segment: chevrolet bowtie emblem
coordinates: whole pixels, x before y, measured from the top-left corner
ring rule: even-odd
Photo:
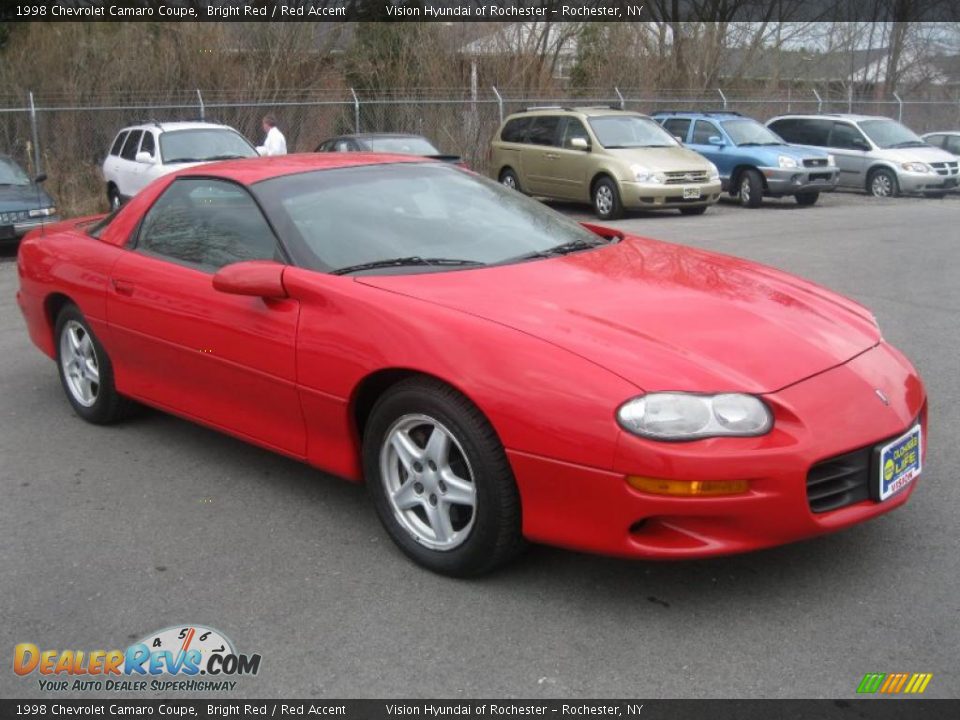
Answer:
[[[875,393],[879,398],[885,405],[889,406],[890,402],[889,399],[885,393],[879,389],[875,389]]]

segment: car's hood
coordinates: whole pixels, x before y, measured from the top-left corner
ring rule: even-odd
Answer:
[[[767,267],[668,243],[632,238],[611,246],[555,258],[498,267],[440,273],[357,277],[358,282],[432,302],[505,325],[566,349],[588,359],[647,390],[729,391],[760,392],[774,391],[845,362],[878,343],[881,337],[870,313],[862,306],[809,283]]]
[[[778,144],[780,145],[748,146],[737,146],[741,151],[754,153],[775,165],[777,164],[777,157],[783,155],[797,160],[810,159],[826,159],[829,154],[825,151],[801,146],[786,144]]]
[[[670,172],[694,170],[710,170],[709,161],[699,154],[686,148],[680,147],[666,147],[664,148],[640,148],[604,149],[607,153],[621,161],[632,164],[638,164],[657,171]]]
[[[26,210],[41,207],[47,207],[53,204],[46,192],[32,183],[27,185],[0,185],[0,211]]]
[[[901,162],[923,162],[927,163],[942,162],[955,162],[957,158],[941,149],[930,146],[916,146],[916,147],[885,149],[881,149],[877,152],[882,154],[883,158],[890,161]]]

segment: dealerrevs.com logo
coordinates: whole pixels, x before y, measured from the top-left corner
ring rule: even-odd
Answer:
[[[241,654],[236,652],[232,643],[219,631],[200,625],[172,626],[147,636],[123,650],[72,650],[42,649],[35,643],[20,643],[15,646],[13,668],[18,676],[36,676],[40,691],[104,691],[113,692],[142,691],[231,691],[237,686],[237,677],[256,675],[260,669],[261,654]]]

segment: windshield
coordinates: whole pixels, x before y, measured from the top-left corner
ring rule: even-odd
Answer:
[[[425,156],[439,155],[440,151],[424,138],[420,137],[377,137],[362,139],[370,151],[382,153],[392,153]]]
[[[600,144],[607,149],[651,147],[671,147],[679,145],[674,138],[657,123],[651,119],[639,116],[627,115],[612,115],[588,118],[588,121]]]
[[[20,167],[16,163],[9,159],[5,158],[0,158],[0,185],[29,185],[30,181],[28,177]]]
[[[735,145],[779,145],[784,144],[783,140],[773,132],[755,120],[743,118],[723,122],[723,127]]]
[[[383,274],[447,271],[459,267],[516,262],[564,244],[598,245],[605,241],[568,218],[534,200],[494,182],[444,164],[398,163],[325,170],[286,176],[257,183],[252,188],[299,264],[322,271],[340,271],[360,265],[405,259],[408,263],[384,268],[361,269],[357,272]]]
[[[890,119],[862,120],[858,126],[870,139],[876,145],[881,148],[909,147],[914,146],[919,147],[927,144],[910,130],[897,122]]]
[[[193,162],[239,158],[257,157],[257,152],[249,142],[232,129],[205,129],[181,130],[165,132],[160,135],[160,148],[164,163]]]

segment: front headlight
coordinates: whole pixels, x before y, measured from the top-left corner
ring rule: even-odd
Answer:
[[[658,440],[687,440],[719,436],[757,436],[769,432],[773,424],[772,415],[766,404],[755,396],[737,393],[728,393],[713,395],[704,395],[676,392],[651,393],[628,401],[618,409],[617,418],[621,426],[631,433]]]
[[[56,214],[56,207],[45,207],[47,208],[33,209],[29,210],[29,217],[46,217],[51,216]]]
[[[634,164],[630,166],[630,170],[634,173],[635,181],[643,183],[651,183],[660,184],[664,182],[666,178],[665,174],[661,172],[656,172],[641,165]]]
[[[709,180],[715,180],[719,179],[719,171],[716,165],[711,162],[709,164],[710,169],[709,172]]]
[[[828,154],[827,159],[828,166],[835,166],[836,164],[836,160],[834,155],[830,154]]]
[[[795,168],[799,167],[798,161],[794,158],[788,156],[780,155],[778,158],[778,163],[780,168]]]
[[[922,162],[906,162],[901,164],[902,169],[910,172],[921,173],[927,173],[934,172],[930,166]]]

